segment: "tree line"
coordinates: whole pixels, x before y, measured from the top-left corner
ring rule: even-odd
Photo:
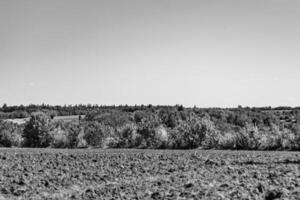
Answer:
[[[239,107],[235,108],[186,108],[180,105],[170,106],[155,106],[151,105],[129,106],[109,106],[87,105],[65,106],[34,105],[24,106],[11,106],[3,105],[1,109],[2,114],[24,112],[29,121],[20,125],[4,120],[0,120],[0,146],[11,147],[41,147],[64,148],[116,148],[187,149],[197,148],[218,149],[276,150],[300,150],[300,109],[287,107],[273,108],[268,107],[260,108]],[[78,117],[76,121],[53,120],[53,116],[60,115],[85,115],[85,118]]]

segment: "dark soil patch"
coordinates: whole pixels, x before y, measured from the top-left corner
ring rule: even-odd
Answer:
[[[300,157],[298,152],[266,152],[244,151],[214,151],[192,150],[187,151],[173,150],[164,151],[156,150],[66,150],[43,149],[0,149],[0,199],[135,199],[300,199]]]

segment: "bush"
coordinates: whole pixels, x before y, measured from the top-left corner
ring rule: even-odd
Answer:
[[[291,149],[295,149],[297,146],[295,142],[295,136],[292,132],[285,130],[286,132],[284,133],[278,129],[280,128],[273,124],[270,130],[259,131],[257,127],[252,125],[247,124],[245,128],[238,129],[238,131],[233,131],[220,134],[210,138],[214,142],[210,142],[208,148],[229,149],[233,149],[256,150],[268,150]]]
[[[220,135],[217,140],[218,140],[215,145],[217,146],[214,148],[223,149],[236,149],[237,137],[237,136],[236,132],[227,132],[225,133]]]
[[[225,134],[221,134],[218,140],[217,148],[220,149],[241,149],[248,150],[257,149],[258,147],[258,142],[255,137],[253,132],[248,132],[244,127],[243,129],[239,129],[241,130],[237,132],[234,131],[230,132],[226,132]]]
[[[57,127],[59,128],[56,128],[50,132],[51,138],[50,146],[53,148],[67,148],[71,147],[70,142],[68,138],[68,133],[65,131],[60,128],[62,127]]]
[[[190,143],[189,145],[190,138],[189,136],[190,132],[190,128],[186,122],[182,122],[173,129],[170,129],[170,138],[168,143],[168,147],[175,149],[186,149],[191,148]]]
[[[166,128],[162,125],[161,125],[157,127],[155,131],[155,137],[157,142],[158,140],[158,146],[161,148],[167,148],[168,146],[169,138],[169,134],[167,128]]]
[[[298,139],[296,135],[290,130],[288,129],[284,129],[282,134],[283,138],[281,139],[282,149],[287,150],[299,150],[299,144],[300,144]]]
[[[146,122],[144,123],[140,123],[138,127],[137,132],[140,136],[140,143],[138,147],[141,148],[156,148],[155,133],[155,128],[158,126],[155,124],[150,122]]]
[[[260,146],[259,148],[263,150],[277,150],[282,148],[282,139],[283,137],[282,133],[277,125],[273,124],[271,124],[271,127],[269,131],[266,131],[261,134],[260,141]]]
[[[23,142],[22,133],[23,127],[19,125],[11,123],[12,122],[0,122],[0,146],[7,147],[21,147]]]
[[[295,145],[295,149],[292,150],[300,150],[300,123],[297,122],[292,128],[291,130],[295,137],[295,141],[294,139]]]
[[[111,129],[110,127],[96,121],[92,122],[88,122],[85,126],[83,139],[87,142],[87,145],[94,147],[103,147],[103,145],[105,138],[110,136],[111,134]]]
[[[84,138],[84,126],[83,128],[80,124],[73,122],[66,122],[63,128],[64,130],[65,132],[66,130],[68,141],[68,148],[82,148],[87,147],[87,143],[85,139]]]
[[[87,147],[87,143],[84,138],[84,127],[83,127],[77,123],[73,122],[55,122],[56,127],[50,131],[49,136],[50,134],[50,146],[54,148],[83,148]]]
[[[130,124],[126,124],[126,125],[117,129],[116,130],[115,135],[108,140],[110,140],[108,146],[114,148],[129,148],[136,147],[140,144],[141,140],[141,136],[140,138],[137,132],[137,127],[135,124],[131,123]]]
[[[87,142],[84,138],[85,135],[83,129],[81,129],[81,130],[77,136],[77,143],[76,147],[79,148],[84,148],[88,147],[88,143]]]
[[[214,149],[218,148],[219,142],[221,135],[219,131],[215,129],[210,129],[212,130],[209,130],[205,136],[204,141],[202,143],[202,147],[206,149]]]
[[[46,147],[50,146],[51,140],[50,132],[52,127],[51,120],[45,113],[41,112],[37,112],[32,114],[29,122],[27,123],[23,132],[24,144],[25,147]]]
[[[216,148],[217,142],[218,144],[218,139],[220,135],[220,132],[216,129],[214,123],[207,117],[203,117],[196,125],[197,129],[196,129],[199,135],[198,137],[199,139],[197,140],[201,143],[197,145],[200,146],[201,146],[205,148]]]
[[[237,132],[232,131],[224,134],[222,134],[218,137],[218,141],[216,145],[218,149],[233,149],[256,150],[283,150],[281,149],[290,150],[294,150],[299,148],[295,134],[288,129],[280,130],[279,127],[274,124],[271,124],[271,129],[262,131],[259,132],[257,127],[249,125]]]
[[[232,131],[233,137],[231,137],[234,141],[233,140],[234,144],[231,149],[240,149],[249,150],[258,149],[259,145],[259,133],[257,127],[253,126],[254,125],[245,124],[245,127],[243,128],[239,128],[237,132]],[[222,144],[220,147],[222,148]]]
[[[165,128],[159,123],[155,120],[151,121],[145,121],[142,123],[138,123],[136,142],[137,140],[138,146],[136,147],[141,148],[148,148],[152,149],[159,148],[165,148],[167,145],[168,136],[169,137]]]
[[[168,145],[170,148],[189,149],[200,147],[203,145],[210,146],[214,146],[214,145],[210,143],[215,135],[213,135],[213,132],[216,131],[212,122],[208,117],[199,118],[197,117],[192,117],[186,121],[181,121],[175,128],[170,130],[170,137]]]

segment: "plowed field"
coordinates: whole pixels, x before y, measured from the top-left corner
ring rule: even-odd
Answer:
[[[300,152],[271,152],[237,151],[215,151],[193,150],[186,151],[137,150],[64,150],[42,149],[0,149],[0,200],[5,199],[277,199],[300,199]]]

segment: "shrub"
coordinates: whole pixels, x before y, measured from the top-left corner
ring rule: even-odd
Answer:
[[[271,127],[269,131],[265,131],[265,132],[261,134],[260,142],[260,146],[259,148],[263,150],[276,150],[282,148],[282,140],[283,136],[282,133],[277,125],[273,124],[271,124]]]
[[[169,138],[168,147],[176,149],[186,149],[191,148],[189,143],[190,139],[190,128],[186,122],[181,122],[181,123],[174,128],[175,129],[170,129],[170,134]]]
[[[92,122],[90,122],[85,125],[84,134],[83,138],[84,138],[88,145],[94,147],[103,147],[103,145],[104,139],[110,135],[109,132],[110,131],[109,127],[102,124],[96,121]]]
[[[239,128],[238,131],[233,131],[230,133],[227,133],[226,136],[229,138],[224,139],[224,137],[222,137],[223,141],[223,144],[221,141],[220,144],[219,144],[221,148],[226,148],[223,146],[225,141],[230,142],[231,139],[232,147],[230,148],[227,144],[227,148],[233,149],[241,149],[248,150],[257,149],[259,146],[259,133],[257,127],[253,126],[254,125],[245,124],[245,127],[243,128]],[[228,137],[228,136],[230,134],[232,135],[230,136]]]
[[[295,145],[294,150],[300,150],[300,123],[296,123],[292,128],[291,130],[295,137],[295,141],[294,139]]]
[[[155,135],[156,140],[160,143],[157,145],[161,147],[159,148],[166,148],[168,146],[169,136],[168,130],[162,125],[161,125],[157,127],[155,131],[156,134]]]
[[[102,148],[106,149],[109,148],[120,148],[122,147],[118,147],[118,144],[119,140],[118,142],[117,138],[109,136],[109,137],[104,138],[102,145]]]
[[[165,148],[167,144],[168,137],[169,137],[166,130],[160,123],[155,120],[151,121],[147,121],[138,124],[136,141],[139,143],[139,148],[152,148],[150,149],[157,148]]]
[[[257,149],[257,150],[259,149],[261,133],[259,131],[258,127],[252,124],[247,124],[245,128],[244,129],[244,130],[248,136],[248,148],[252,150]]]
[[[22,133],[23,127],[19,125],[9,122],[0,122],[0,146],[7,147],[21,147],[23,142]]]
[[[155,129],[157,126],[158,125],[150,122],[143,122],[145,123],[140,123],[138,127],[137,132],[140,136],[140,143],[138,147],[141,148],[155,148],[157,147],[155,139]]]
[[[236,149],[237,138],[237,134],[234,132],[227,132],[225,133],[220,135],[217,142],[216,143],[217,148],[220,149]]]
[[[68,141],[68,147],[71,148],[80,148],[87,147],[87,144],[84,138],[84,127],[83,127],[79,124],[75,122],[67,122],[63,128],[67,133]]]
[[[200,118],[195,117],[191,117],[189,120],[185,121],[181,121],[175,128],[170,131],[170,136],[169,143],[168,143],[171,148],[190,149],[199,147],[203,145],[203,144],[207,147],[215,146],[216,145],[210,143],[212,142],[215,136],[213,132],[216,131],[213,124],[208,117]]]
[[[50,134],[51,139],[50,146],[54,148],[83,148],[87,147],[87,143],[84,138],[84,128],[79,124],[75,122],[55,122],[56,127],[50,131],[49,136]]]
[[[200,122],[201,126],[199,128],[201,139],[201,146],[205,148],[216,148],[217,146],[220,135],[220,132],[216,129],[214,123],[207,117],[203,117]]]
[[[49,133],[50,133],[52,127],[51,126],[51,121],[49,117],[45,114],[42,112],[37,112],[32,114],[30,120],[26,125],[23,132],[24,144],[25,147],[47,147],[50,145],[51,141],[51,137]]]
[[[131,123],[130,124],[126,124],[125,126],[118,128],[113,136],[114,137],[110,137],[109,142],[109,147],[118,148],[129,148],[136,147],[140,144],[141,136],[140,138],[137,132],[137,127],[135,124]]]
[[[287,150],[297,150],[299,149],[299,145],[297,136],[290,130],[288,129],[284,129],[282,134],[283,138],[281,140],[282,149]]]
[[[59,128],[56,128],[50,132],[51,137],[51,141],[50,146],[53,148],[66,148],[71,147],[68,137],[68,133],[65,131],[60,128],[62,127],[57,127]]]
[[[215,129],[210,129],[205,136],[204,141],[202,143],[202,147],[208,149],[214,149],[218,148],[219,142],[221,136],[219,131]]]
[[[267,131],[263,131],[259,132],[257,127],[252,125],[247,124],[245,128],[240,129],[236,131],[227,132],[219,135],[215,141],[215,147],[222,149],[233,149],[256,150],[269,150],[286,149],[293,148],[294,145],[292,141],[293,135],[292,133],[283,134],[276,125],[273,125],[271,130]]]
[[[77,137],[77,146],[75,147],[80,148],[84,148],[88,147],[88,144],[84,137],[85,135],[83,130],[82,128]]]

